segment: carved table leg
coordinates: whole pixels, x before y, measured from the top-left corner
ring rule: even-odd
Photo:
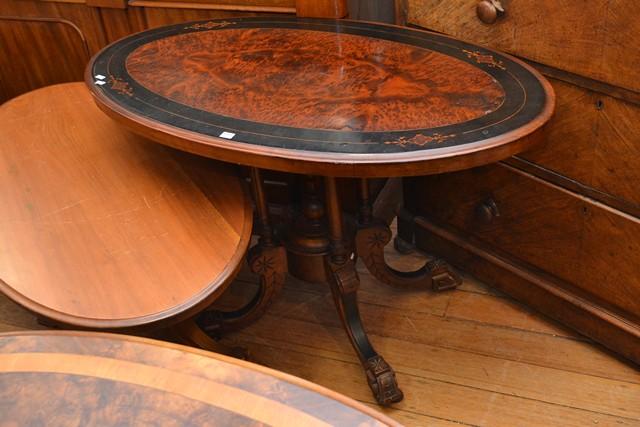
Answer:
[[[403,393],[398,387],[394,371],[380,355],[375,351],[370,342],[363,327],[358,308],[357,299],[357,293],[359,282],[354,261],[345,245],[341,210],[337,194],[335,178],[325,178],[326,201],[328,214],[331,248],[330,255],[325,258],[325,265],[335,303],[344,326],[365,370],[369,385],[378,403],[385,405],[397,402],[403,399]]]
[[[417,270],[409,272],[402,272],[394,269],[385,262],[384,249],[391,239],[392,235],[391,231],[386,223],[372,218],[371,205],[369,198],[369,191],[366,179],[361,179],[360,191],[361,199],[360,215],[358,222],[358,230],[356,236],[356,249],[358,257],[362,259],[367,268],[373,276],[384,283],[397,288],[424,288],[429,287],[436,292],[457,287],[461,283],[461,279],[444,260],[436,259],[428,262]]]
[[[248,261],[252,272],[259,275],[259,289],[249,303],[239,309],[231,311],[207,310],[198,317],[197,322],[201,329],[212,337],[216,337],[225,332],[241,329],[261,317],[270,305],[274,297],[282,288],[285,281],[287,269],[287,260],[286,251],[284,247],[275,243],[263,187],[263,183],[259,169],[251,168],[252,188],[259,219],[260,233],[259,243],[249,250]]]

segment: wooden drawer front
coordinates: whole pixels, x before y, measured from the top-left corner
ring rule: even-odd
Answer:
[[[552,80],[557,96],[557,106],[554,116],[545,129],[545,142],[518,156],[584,185],[622,200],[627,204],[636,205],[640,210],[640,189],[637,184],[640,180],[640,106],[592,92],[566,83]]]
[[[445,33],[467,40],[502,50],[564,70],[634,90],[640,90],[640,79],[636,79],[640,58],[640,49],[637,44],[632,42],[640,32],[640,10],[636,0],[574,0],[570,1],[548,0],[500,0],[506,11],[494,24],[486,24],[480,21],[476,14],[476,6],[480,0],[407,0],[407,19],[408,23]]]
[[[419,178],[412,182],[409,193],[415,213],[452,226],[519,260],[545,271],[569,283],[580,293],[598,299],[602,304],[635,319],[640,312],[640,220],[559,188],[505,165],[499,164],[461,172]],[[499,215],[488,220],[486,215],[488,211],[483,207],[490,199],[495,203]]]

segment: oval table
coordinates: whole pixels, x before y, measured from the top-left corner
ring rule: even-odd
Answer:
[[[356,426],[399,426],[396,422],[356,401],[304,380],[250,363],[188,347],[142,338],[104,333],[43,331],[39,332],[0,334],[0,412],[2,425],[95,426],[147,425],[178,426]]]
[[[461,280],[442,260],[433,260],[415,272],[396,272],[385,263],[383,249],[392,236],[387,224],[373,218],[368,179],[378,177],[402,177],[454,171],[498,161],[521,151],[542,139],[541,128],[552,116],[555,96],[548,82],[529,66],[513,57],[437,34],[400,27],[350,21],[266,17],[203,21],[158,28],[120,39],[97,54],[88,66],[85,79],[101,109],[128,128],[157,142],[200,155],[250,166],[261,239],[248,256],[252,268],[260,276],[261,288],[249,305],[235,312],[208,312],[200,318],[200,325],[211,334],[243,326],[259,316],[282,285],[286,272],[309,281],[329,281],[341,319],[364,367],[370,387],[379,403],[389,404],[403,399],[392,369],[371,345],[360,320],[356,298],[359,281],[354,264],[358,256],[378,280],[399,287],[429,287],[438,290],[455,287]],[[292,203],[290,220],[275,228],[269,215],[260,169],[270,169],[303,175],[300,202]],[[337,177],[358,178],[360,191],[358,218],[349,218],[339,204]]]

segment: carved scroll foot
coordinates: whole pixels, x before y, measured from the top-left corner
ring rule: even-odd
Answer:
[[[419,288],[430,288],[435,291],[441,291],[454,288],[461,284],[462,280],[444,260],[436,259],[428,262],[416,271],[404,272],[393,269],[385,262],[384,249],[391,239],[392,233],[388,226],[381,222],[373,222],[359,228],[356,237],[356,249],[359,256],[373,276],[382,282],[396,288],[412,289]]]
[[[207,310],[198,317],[197,323],[203,331],[212,337],[218,337],[223,333],[240,329],[247,326],[259,318],[264,314],[274,298],[282,288],[285,281],[287,269],[287,261],[285,248],[281,246],[264,246],[259,244],[249,251],[248,261],[252,272],[259,275],[260,285],[258,290],[250,302],[240,309],[232,311]]]
[[[327,258],[326,267],[335,303],[341,319],[353,346],[360,359],[365,371],[369,385],[377,402],[382,405],[389,405],[403,400],[403,394],[397,383],[394,371],[384,359],[376,352],[369,341],[361,321],[357,303],[357,290],[359,286],[359,279],[352,259],[338,265]]]
[[[382,357],[378,355],[366,360],[365,369],[369,385],[378,403],[386,406],[400,401],[404,398],[402,391],[399,389],[394,371]]]

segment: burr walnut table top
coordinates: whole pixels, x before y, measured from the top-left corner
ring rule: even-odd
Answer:
[[[499,160],[522,150],[537,140],[538,131],[553,113],[554,95],[549,83],[534,70],[513,57],[434,33],[392,26],[350,21],[266,17],[205,21],[158,28],[123,38],[96,54],[87,70],[86,80],[100,108],[135,131],[164,144],[214,158],[248,165],[292,172],[342,176],[391,176],[427,174],[466,168]]]
[[[371,426],[399,425],[388,418],[348,398],[304,380],[250,363],[215,354],[158,341],[111,334],[72,332],[31,332],[0,335],[0,412],[2,425],[101,426],[137,425],[192,426]]]
[[[133,327],[178,321],[206,307],[223,292],[240,266],[249,243],[252,226],[252,205],[233,166],[163,147],[127,131],[97,109],[84,83],[78,82],[43,88],[11,100],[0,107],[0,290],[20,304],[41,315],[62,323],[91,328]]]

